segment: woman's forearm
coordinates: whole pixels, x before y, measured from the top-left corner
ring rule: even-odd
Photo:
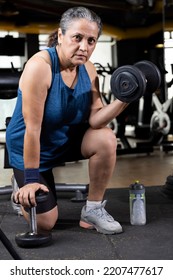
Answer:
[[[40,133],[39,133],[36,131],[30,131],[26,130],[24,138],[24,167],[27,168],[39,168],[40,162]]]
[[[89,120],[90,126],[96,129],[103,127],[107,125],[123,111],[128,105],[128,103],[124,103],[118,100],[116,100],[111,103],[102,107],[101,109],[92,111]]]

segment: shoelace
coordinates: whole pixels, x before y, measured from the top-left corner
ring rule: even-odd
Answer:
[[[107,202],[107,200],[105,200],[101,203],[101,207],[100,205],[96,207],[96,208],[92,210],[96,215],[98,217],[103,219],[107,221],[114,221],[113,217],[104,209],[106,208],[104,208]]]

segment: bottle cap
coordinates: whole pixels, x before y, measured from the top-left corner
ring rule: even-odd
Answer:
[[[144,185],[138,182],[140,181],[136,180],[135,183],[134,183],[129,186],[131,190],[143,190],[144,189]]]

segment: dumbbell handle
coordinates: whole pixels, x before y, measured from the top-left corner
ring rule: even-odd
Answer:
[[[30,219],[30,226],[31,234],[34,233],[32,234],[37,234],[37,227],[36,212],[36,207],[34,206],[29,209]],[[47,200],[47,196],[48,194],[42,191],[38,191],[37,193],[36,191],[36,202],[38,203],[45,202]],[[13,201],[16,203],[14,199],[14,198],[13,196]]]
[[[31,234],[34,233],[32,234],[37,234],[37,226],[36,211],[36,207],[34,206],[35,207],[31,207],[30,210],[30,226]],[[36,202],[39,203],[45,202],[47,199],[47,193],[40,191],[37,193],[36,194]]]
[[[36,207],[31,207],[30,210],[30,232],[34,234],[37,234],[37,226],[36,211]]]
[[[37,203],[45,202],[47,199],[47,197],[48,193],[41,191],[37,191],[36,193],[36,197],[35,198]],[[14,199],[14,195],[13,197],[13,202],[16,203],[16,201]],[[19,202],[16,204],[21,204]]]

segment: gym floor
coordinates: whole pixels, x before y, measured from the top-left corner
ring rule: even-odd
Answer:
[[[14,240],[16,232],[28,232],[28,227],[23,218],[14,214],[9,200],[7,201],[0,200],[0,227],[12,243],[14,247],[23,259],[48,259],[47,250],[49,250],[49,259],[105,259],[130,260],[134,259],[141,260],[147,260],[152,259],[156,260],[163,259],[173,260],[173,250],[172,252],[173,237],[172,233],[173,229],[173,206],[172,199],[166,197],[161,193],[160,188],[165,182],[167,176],[173,173],[173,151],[166,153],[158,146],[149,154],[144,153],[120,155],[117,156],[117,163],[106,194],[108,201],[106,208],[122,225],[124,229],[124,233],[119,235],[111,236],[105,236],[94,231],[89,232],[80,228],[78,224],[80,217],[80,213],[83,203],[72,203],[68,197],[59,197],[58,202],[60,214],[60,220],[53,231],[53,244],[48,247],[29,249],[18,248]],[[136,180],[138,180],[146,186],[147,204],[147,225],[140,227],[130,226],[129,219],[128,186]],[[83,184],[88,183],[87,165],[88,161],[83,161],[68,163],[64,166],[60,166],[54,169],[55,181],[58,183],[74,183]],[[4,154],[4,149],[2,144],[0,147],[0,187],[6,186],[11,184],[11,180],[12,170],[3,168]],[[0,241],[0,259],[5,260],[13,259]],[[88,243],[92,246],[92,250],[88,247]],[[132,146],[136,144],[131,139]]]

